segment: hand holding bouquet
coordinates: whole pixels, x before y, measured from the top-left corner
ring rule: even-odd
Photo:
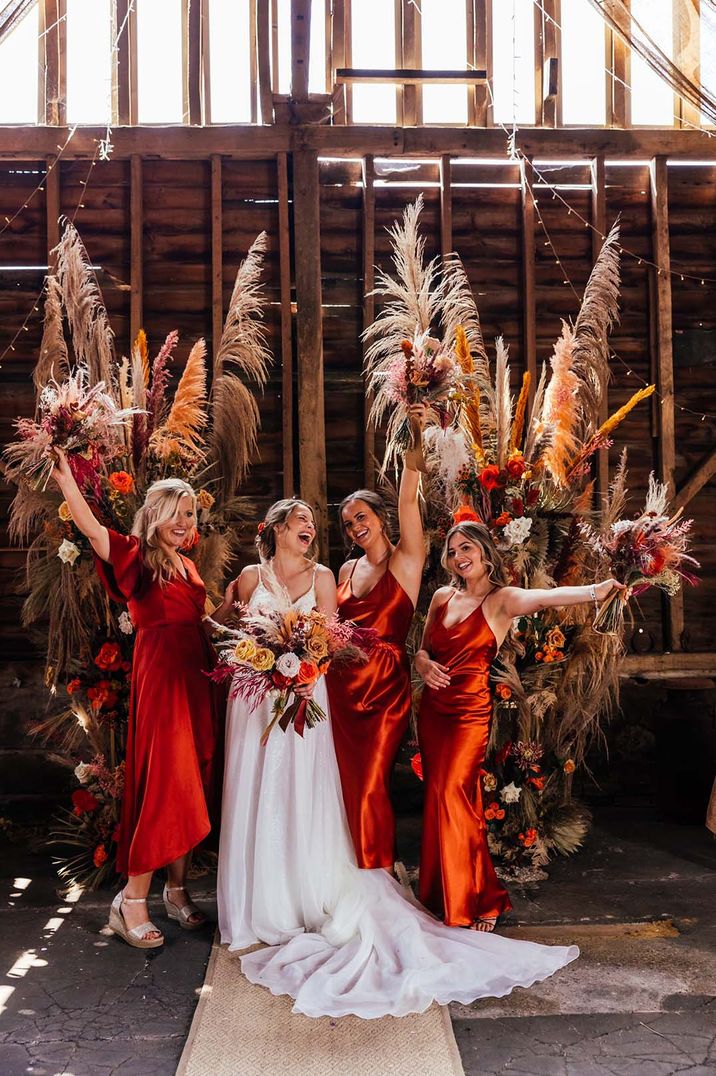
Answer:
[[[368,649],[373,645],[373,634],[335,616],[329,617],[315,610],[303,613],[293,609],[265,611],[243,607],[240,628],[233,630],[216,625],[225,640],[218,645],[219,662],[210,675],[217,681],[231,680],[231,698],[242,697],[252,711],[273,693],[272,717],[261,738],[261,746],[265,746],[272,730],[277,725],[285,732],[291,723],[298,735],[326,718],[326,713],[307,692],[334,662],[366,661]]]

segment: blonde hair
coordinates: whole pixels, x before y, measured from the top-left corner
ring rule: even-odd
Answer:
[[[159,539],[159,528],[174,519],[181,498],[187,496],[191,498],[195,516],[197,512],[196,493],[186,481],[176,478],[167,478],[155,482],[148,488],[143,505],[135,515],[131,533],[139,539],[143,558],[152,571],[153,578],[161,583],[166,583],[177,574],[177,569]],[[189,534],[187,544],[191,542],[194,534]]]
[[[482,523],[470,521],[464,521],[453,526],[447,534],[441,556],[441,565],[450,577],[450,585],[462,589],[466,583],[451,571],[448,561],[449,542],[457,533],[462,535],[481,549],[489,580],[495,587],[501,587],[509,584],[503,563],[488,528]]]
[[[266,513],[256,537],[255,542],[259,556],[262,561],[269,561],[276,555],[276,528],[285,525],[293,510],[300,505],[304,507],[314,516],[313,510],[309,504],[296,497],[281,499],[270,506]]]

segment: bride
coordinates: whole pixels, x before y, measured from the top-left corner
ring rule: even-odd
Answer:
[[[270,699],[251,712],[239,697],[229,702],[223,808],[217,889],[221,940],[234,952],[262,942],[267,946],[242,955],[241,969],[250,981],[295,999],[294,1011],[313,1017],[354,1015],[371,1018],[425,1011],[433,1001],[466,1003],[484,996],[499,997],[545,978],[578,956],[577,947],[551,947],[442,925],[383,869],[358,869],[345,815],[329,717],[301,736],[274,728],[264,748],[258,741],[270,719]],[[255,608],[317,609],[329,615],[336,610],[336,587],[332,572],[307,558],[316,533],[312,510],[303,501],[291,499],[277,502],[268,511],[256,538],[261,564],[244,568],[235,586],[238,600]],[[330,713],[324,679],[312,688],[317,704]]]

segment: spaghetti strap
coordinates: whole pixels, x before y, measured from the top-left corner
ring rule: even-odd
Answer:
[[[349,582],[352,580],[355,569],[357,565],[358,561],[359,558],[355,558],[357,559],[354,559],[352,568],[349,577]]]

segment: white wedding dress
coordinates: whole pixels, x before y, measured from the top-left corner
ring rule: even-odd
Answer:
[[[268,946],[241,956],[242,973],[252,982],[295,999],[294,1010],[311,1017],[354,1015],[367,1018],[422,1012],[434,1001],[468,1003],[483,996],[498,997],[546,978],[578,956],[577,947],[546,946],[443,925],[383,870],[358,869],[344,811],[329,719],[298,736],[291,725],[285,733],[275,727],[263,749],[258,742],[270,718],[270,700],[251,712],[239,698],[229,702],[221,836],[217,887],[221,942],[238,951],[264,941]],[[278,602],[260,578],[249,605],[266,608]],[[314,586],[293,605],[305,612],[316,606]],[[316,687],[315,700],[329,713],[325,682],[321,678]]]

